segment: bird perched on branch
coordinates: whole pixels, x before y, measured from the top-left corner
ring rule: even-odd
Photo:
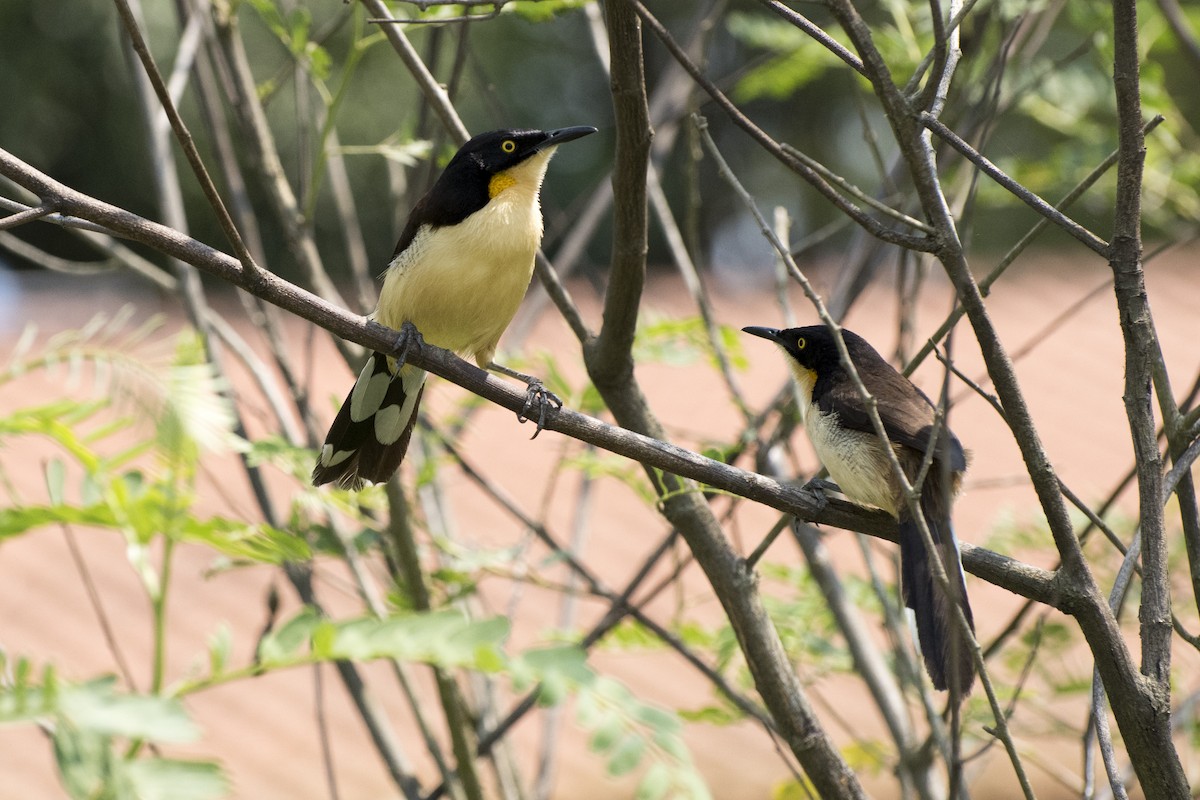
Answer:
[[[743,331],[776,342],[789,357],[789,364],[801,391],[801,415],[817,455],[843,493],[854,502],[881,508],[898,519],[902,591],[905,603],[913,612],[924,662],[934,687],[940,690],[951,688],[960,696],[969,692],[975,675],[971,649],[955,616],[954,605],[961,607],[973,631],[973,622],[959,552],[949,513],[967,464],[965,452],[956,437],[936,418],[935,409],[927,396],[883,359],[868,342],[847,329],[841,332],[849,357],[866,389],[876,401],[878,413],[892,449],[910,484],[916,486],[925,460],[930,461],[920,492],[919,506],[949,580],[949,593],[934,582],[929,552],[883,444],[871,420],[865,402],[841,358],[833,333],[823,325],[780,330],[766,327],[745,327]]]
[[[502,130],[479,134],[461,147],[430,190],[414,205],[385,275],[374,319],[402,333],[396,353],[372,353],[339,411],[322,446],[312,477],[314,485],[333,483],[345,488],[359,489],[365,481],[384,482],[395,472],[403,459],[417,415],[427,373],[403,362],[409,347],[425,342],[474,358],[480,367],[520,378],[529,385],[531,400],[542,402],[547,394],[537,380],[492,363],[500,337],[514,316],[530,282],[543,231],[539,194],[548,163],[557,146],[597,131],[584,126],[552,130]]]

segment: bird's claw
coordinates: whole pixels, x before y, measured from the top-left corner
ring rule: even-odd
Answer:
[[[536,407],[536,429],[531,439],[535,438],[544,429],[547,418],[547,407],[551,409],[552,414],[562,408],[563,402],[559,397],[545,387],[540,380],[534,379],[528,383],[525,402],[521,410],[518,414],[518,421],[522,423],[534,420],[533,412]]]
[[[840,492],[839,487],[834,483],[828,480],[821,478],[813,478],[805,484],[803,488],[813,494],[820,508],[823,508],[828,505],[827,491]]]
[[[395,372],[404,366],[410,353],[414,351],[419,352],[425,347],[425,342],[421,333],[411,321],[405,321],[400,327],[393,351],[392,357],[395,363]]]

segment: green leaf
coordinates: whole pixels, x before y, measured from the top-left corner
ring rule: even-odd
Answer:
[[[746,717],[743,713],[731,706],[706,706],[698,709],[688,710],[681,710],[677,713],[682,720],[690,722],[696,722],[720,726],[729,725],[743,721]]]
[[[562,13],[582,7],[591,0],[517,0],[504,6],[504,12],[509,13],[514,13],[532,22],[545,22]]]
[[[630,772],[638,766],[646,752],[648,742],[641,735],[631,734],[625,737],[617,746],[608,763],[608,771],[610,775],[619,777]]]
[[[619,715],[610,709],[603,714],[598,725],[595,726],[589,739],[589,749],[597,753],[607,752],[615,746],[623,737],[626,731],[624,723]]]
[[[667,647],[659,637],[638,621],[633,619],[626,619],[613,628],[604,638],[603,644],[606,649],[631,650],[660,650]]]
[[[666,797],[672,786],[672,778],[670,770],[663,762],[655,762],[649,767],[637,787],[635,794],[635,800],[659,800]]]
[[[748,46],[776,54],[759,66],[752,67],[738,82],[734,90],[734,97],[742,102],[763,98],[783,101],[820,78],[829,70],[841,63],[835,55],[791,24],[777,18],[756,14],[734,12],[728,15],[728,27],[731,34]]]
[[[305,608],[282,626],[272,633],[264,637],[260,643],[258,655],[261,662],[265,665],[285,663],[295,660],[301,647],[309,641],[314,630],[321,621],[316,612],[309,608]]]
[[[187,514],[182,520],[177,534],[180,539],[194,543],[206,545],[216,551],[231,558],[265,564],[279,565],[291,561],[303,561],[311,556],[310,548],[302,539],[289,532],[276,529],[264,523],[247,523],[220,517],[200,518]]]
[[[226,796],[230,788],[228,781],[217,763],[166,759],[146,759],[133,762],[128,767],[127,774],[139,800],[209,800]]]
[[[577,687],[591,685],[596,676],[586,662],[586,653],[576,645],[557,646],[533,649],[522,653],[513,663],[513,674],[520,674],[538,682],[557,681]]]
[[[679,733],[666,731],[660,731],[654,737],[654,743],[666,753],[677,761],[686,764],[690,764],[690,752]]]
[[[771,800],[809,800],[813,797],[817,796],[815,788],[807,779],[801,778],[801,780],[789,780],[785,781],[774,788],[771,795]]]
[[[680,798],[690,798],[694,800],[711,800],[711,794],[701,775],[693,770],[677,770],[673,776],[676,782],[675,789],[676,796]],[[810,792],[809,798],[816,797],[815,792]]]
[[[114,692],[114,678],[106,678],[63,689],[58,713],[77,728],[102,734],[165,742],[187,742],[195,740],[199,734],[199,728],[188,717],[179,700],[168,697],[120,694]]]
[[[222,623],[209,639],[209,663],[210,673],[214,676],[218,676],[224,673],[228,665],[232,644],[232,635],[228,624]]]
[[[283,666],[312,658],[323,660],[341,659],[365,661],[381,658],[428,662],[444,666],[462,666],[495,670],[502,668],[505,662],[500,646],[509,633],[509,621],[503,617],[472,621],[456,610],[403,615],[382,619],[367,617],[341,621],[320,620],[310,611],[305,611],[285,624],[279,631],[265,638],[260,646],[260,660],[266,666]],[[301,648],[306,642],[309,646],[305,651]]]
[[[89,731],[80,731],[64,721],[54,727],[53,748],[60,779],[69,796],[75,800],[137,800],[136,792],[126,770],[126,762],[116,758],[112,750],[109,738]]]
[[[310,645],[311,652],[314,657],[322,659],[331,659],[336,658],[335,645],[339,632],[336,624],[323,620],[313,629]]]
[[[634,716],[637,720],[657,734],[674,734],[679,732],[682,727],[681,722],[677,714],[658,707],[646,704],[641,704],[634,711]]]
[[[45,476],[48,496],[52,505],[60,505],[64,504],[65,466],[62,460],[58,458],[53,458],[45,465]]]
[[[53,666],[45,666],[41,687],[32,682],[32,665],[26,658],[19,658],[13,667],[9,686],[0,690],[0,723],[10,723],[25,722],[53,713],[57,707],[59,695],[58,682]]]
[[[168,370],[162,398],[163,405],[157,417],[158,448],[170,464],[189,463],[197,457],[196,448],[217,452],[233,449],[245,449],[233,434],[236,421],[231,402],[225,394],[225,385],[218,377],[214,366],[206,362],[198,342],[190,341],[191,337],[181,337],[177,347],[176,363]]]

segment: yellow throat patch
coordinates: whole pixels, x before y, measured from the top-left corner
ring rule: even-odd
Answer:
[[[491,177],[488,187],[489,199],[493,199],[506,189],[516,185],[517,181],[512,175],[507,172],[501,172]]]

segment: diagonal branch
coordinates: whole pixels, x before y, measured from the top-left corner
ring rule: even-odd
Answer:
[[[170,92],[155,63],[127,0],[114,0],[121,19],[132,46],[142,63],[147,75],[180,145],[210,204],[216,213],[221,227],[248,276],[252,277],[260,271],[228,212],[202,160],[191,135],[171,98]]]
[[[932,252],[936,247],[936,241],[930,237],[907,234],[885,227],[845,197],[816,171],[784,150],[776,141],[741,112],[729,98],[707,78],[670,35],[664,26],[637,0],[626,0],[634,7],[639,16],[702,89],[725,111],[732,121],[745,131],[770,154],[799,175],[832,203],[836,207],[872,235],[885,242],[921,252]]]
[[[354,315],[303,289],[267,272],[262,281],[248,282],[235,259],[177,231],[71,189],[0,149],[0,173],[49,201],[59,203],[63,212],[99,225],[115,236],[137,241],[167,255],[175,257],[352,342],[386,353],[395,350],[397,333],[363,317]],[[689,450],[597,420],[565,408],[547,419],[546,428],[629,458],[659,470],[692,479],[810,521],[896,541],[895,523],[887,514],[834,498],[819,498],[804,489],[786,486],[768,478],[707,458]],[[963,563],[971,572],[1012,592],[1062,609],[1064,602],[1052,573],[983,548],[964,544]],[[430,346],[408,355],[412,363],[516,413],[525,407],[526,391],[507,383],[439,348]]]
[[[983,172],[1035,211],[1059,226],[1076,239],[1101,256],[1108,257],[1109,244],[1068,217],[1056,208],[1008,176],[993,163],[973,148],[939,120],[927,113],[920,113],[919,122],[949,144]]]

